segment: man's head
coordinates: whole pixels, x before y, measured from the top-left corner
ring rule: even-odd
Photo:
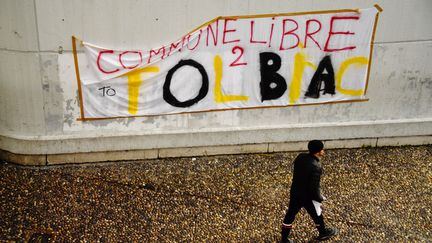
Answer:
[[[318,157],[322,157],[324,154],[324,145],[322,141],[318,140],[310,140],[308,144],[308,149],[310,154],[317,155]]]

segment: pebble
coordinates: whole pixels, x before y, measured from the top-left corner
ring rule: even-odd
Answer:
[[[215,156],[187,158],[173,158],[98,164],[37,167],[26,167],[0,162],[0,241],[29,241],[34,239],[64,242],[78,241],[89,242],[278,242],[280,238],[280,227],[288,202],[289,189],[292,176],[292,162],[298,152]],[[327,150],[323,162],[322,190],[327,198],[323,205],[327,225],[338,228],[340,233],[328,242],[432,242],[432,145],[415,146]],[[317,235],[312,221],[303,209],[295,220],[292,238],[297,242],[312,242]]]

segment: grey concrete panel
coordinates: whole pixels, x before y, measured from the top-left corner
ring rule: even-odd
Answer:
[[[10,51],[0,51],[0,134],[7,134],[15,136],[28,135],[45,135],[45,130],[44,111],[43,98],[41,82],[41,72],[39,62],[39,55],[35,53],[29,53]]]
[[[22,0],[2,0],[0,3],[0,49],[23,51],[38,51],[38,41],[36,17],[35,10],[34,1]]]
[[[71,50],[71,36],[76,35],[88,42],[109,48],[136,49],[155,47],[175,41],[193,29],[218,16],[249,15],[273,13],[284,13],[344,9],[370,8],[377,3],[384,9],[379,18],[380,22],[377,28],[376,42],[396,42],[432,40],[432,30],[429,26],[432,21],[432,16],[428,13],[432,12],[432,5],[429,0],[420,0],[406,1],[402,0],[362,1],[327,0],[323,1],[287,1],[283,0],[271,1],[252,0],[246,1],[239,0],[231,1],[194,0],[190,1],[153,1],[149,0],[139,1],[130,0],[120,1],[111,0],[107,1],[64,1],[36,0],[37,17],[41,50],[57,51],[60,46],[65,50]]]

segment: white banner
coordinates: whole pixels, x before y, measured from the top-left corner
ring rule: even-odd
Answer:
[[[368,81],[374,32],[378,14],[377,8],[356,10],[342,10],[302,13],[248,16],[219,17],[205,24],[174,42],[164,46],[148,50],[113,50],[82,42],[85,50],[86,65],[81,65],[77,70],[81,103],[82,119],[105,118],[158,115],[231,109],[277,107],[306,104],[364,100]]]

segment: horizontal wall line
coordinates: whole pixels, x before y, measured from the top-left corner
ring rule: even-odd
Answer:
[[[295,151],[305,151],[307,146],[307,141],[290,141],[292,142],[274,143],[248,144],[234,145],[212,146],[185,147],[162,149],[134,150],[95,152],[56,154],[31,155],[13,153],[0,149],[0,159],[15,164],[29,166],[47,166],[72,164],[95,163],[142,160],[149,159],[157,159],[175,157],[190,157],[211,156],[233,154],[266,153],[288,152]],[[363,138],[345,139],[323,140],[327,149],[338,149],[374,147],[401,146],[409,145],[415,146],[432,144],[432,135],[428,136],[383,137],[373,138]]]
[[[36,51],[30,50],[21,50],[5,48],[0,48],[0,51],[12,52],[25,53],[43,53],[62,54],[57,50],[46,50],[40,51],[34,50]],[[427,39],[423,40],[418,40],[398,41],[389,41],[377,42],[373,43],[376,45],[391,44],[420,43],[423,43],[432,42],[432,39]],[[64,49],[63,48],[62,53],[72,53],[73,51],[68,49]],[[80,53],[84,53],[84,50],[79,50],[76,52]]]
[[[12,139],[32,141],[49,141],[63,139],[84,139],[99,138],[118,137],[133,136],[160,135],[187,134],[228,132],[237,131],[242,132],[262,130],[283,129],[308,128],[329,127],[355,126],[376,125],[396,124],[415,123],[428,123],[432,122],[432,117],[430,118],[418,118],[408,119],[386,120],[351,121],[341,122],[301,123],[277,125],[249,126],[250,127],[233,127],[215,128],[205,129],[205,128],[181,130],[156,130],[148,132],[146,131],[133,131],[120,133],[117,131],[111,134],[107,134],[105,130],[100,133],[95,132],[91,134],[87,133],[88,131],[81,131],[87,134],[80,133],[55,135],[36,135],[30,136],[10,134],[0,132],[0,136],[6,137]]]

